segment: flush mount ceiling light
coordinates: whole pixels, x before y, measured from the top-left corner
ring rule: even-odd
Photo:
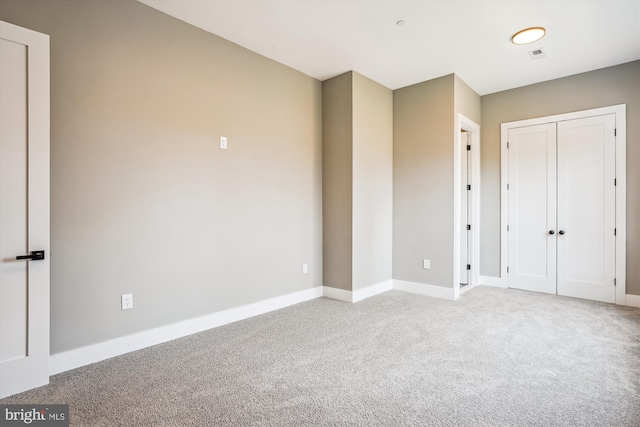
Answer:
[[[545,36],[546,32],[545,28],[539,27],[532,27],[520,31],[513,35],[511,39],[513,44],[519,45],[531,43],[539,40]]]
[[[403,20],[398,20],[396,23],[397,26],[403,26],[405,25],[405,21]]]

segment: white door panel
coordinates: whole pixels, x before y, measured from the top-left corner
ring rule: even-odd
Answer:
[[[49,42],[47,36],[0,21],[0,398],[48,383],[49,333],[49,62]],[[36,261],[16,260],[16,256],[25,255],[37,250],[45,251],[45,259]]]
[[[548,293],[556,293],[556,258],[555,234],[550,235],[548,231],[556,229],[556,195],[555,191],[556,173],[556,130],[555,123],[509,129],[509,287]]]
[[[571,120],[558,123],[558,228],[563,235],[558,235],[558,294],[610,302],[615,302],[615,291],[613,282],[615,265],[615,188],[614,184],[615,172],[615,115],[610,115]]]
[[[470,263],[469,250],[469,243],[470,233],[467,229],[467,224],[470,224],[469,199],[469,192],[466,187],[469,183],[469,152],[466,148],[469,143],[469,135],[467,131],[462,131],[460,137],[461,156],[460,209],[460,284],[469,284],[469,271],[466,266]]]
[[[27,276],[27,263],[15,260],[16,254],[26,254],[28,249],[27,204],[27,152],[25,148],[27,139],[27,100],[24,91],[27,79],[26,69],[27,57],[27,46],[0,39],[0,63],[15,63],[20,65],[1,70],[0,77],[0,86],[2,90],[0,101],[0,201],[0,257],[3,261],[0,266],[1,272],[0,278],[2,287],[0,291],[0,335],[2,339],[0,349],[0,360],[4,361],[27,356],[27,293],[28,289]]]

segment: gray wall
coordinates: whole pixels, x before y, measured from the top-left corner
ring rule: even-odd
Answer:
[[[391,279],[392,273],[392,191],[393,99],[391,90],[355,72],[349,72],[322,82],[323,104],[323,285],[349,291],[353,291]]]
[[[481,124],[481,97],[457,75],[455,75],[455,84],[454,105],[456,113],[462,114],[479,125]]]
[[[498,277],[500,273],[500,123],[620,104],[627,104],[627,293],[640,296],[640,60],[621,65],[488,95],[482,97],[481,160],[482,165],[481,180],[482,189],[481,218],[481,275]]]
[[[122,1],[2,0],[0,19],[50,35],[52,59],[51,192],[52,196],[51,351],[55,353],[322,284],[322,85],[318,81],[131,0]],[[478,115],[475,97],[453,74],[393,92],[393,278],[451,287],[453,230],[453,127],[455,110],[475,120]],[[640,62],[636,62],[482,97],[482,198],[481,275],[499,275],[499,123],[621,103],[628,106],[628,293],[640,294]],[[352,236],[352,221],[355,216],[356,255],[346,256],[348,268],[326,278],[325,283],[352,290],[351,260],[372,268],[355,273],[356,288],[388,278],[384,241],[389,239],[388,231],[375,225],[388,222],[388,138],[377,138],[389,132],[389,92],[358,74],[348,73],[350,89],[338,89],[337,108],[355,115],[335,129],[325,123],[325,134],[350,134],[357,145],[326,157],[348,163],[337,200],[349,219],[328,235]],[[120,311],[120,294],[134,293],[134,310]],[[218,149],[218,136],[229,136],[229,150]],[[369,160],[363,165],[347,156],[353,150]],[[329,163],[324,165],[325,191],[333,173]],[[422,258],[432,259],[432,270],[422,270]],[[375,189],[366,186],[377,169]],[[307,262],[311,272],[303,276],[300,265]],[[376,122],[377,131],[358,124]],[[330,116],[331,105],[324,105],[325,120]],[[325,227],[331,216],[325,205]],[[469,104],[457,97],[469,95]],[[347,245],[343,253],[354,254]],[[339,241],[351,245],[350,238]]]
[[[461,114],[478,125],[481,123],[481,97],[457,75],[455,75],[454,86],[454,102],[456,126],[456,131],[459,127],[458,114]],[[458,233],[460,233],[457,239],[460,243],[463,238],[466,242],[467,233],[466,229],[467,221],[467,216],[466,212],[461,212],[462,201],[463,199],[466,207],[467,191],[460,178],[460,181],[457,177],[454,184],[460,189],[458,209]],[[471,265],[471,273],[475,275],[475,271],[479,269],[479,265],[472,260],[467,258],[466,247],[465,243],[465,253],[463,254],[459,247],[453,257],[461,257],[461,261],[459,267],[460,274],[459,283],[466,282],[467,272],[464,270],[466,262]],[[460,163],[462,166],[462,158],[468,154],[462,147],[460,150]],[[466,177],[466,171],[459,170],[459,177]],[[475,194],[479,195],[480,186],[472,189]],[[454,135],[454,144],[458,143],[457,135]]]
[[[51,35],[51,193],[52,197],[51,352],[56,353],[151,328],[321,285],[321,84],[314,79],[133,1],[1,1],[0,19]],[[133,292],[134,309],[120,311],[120,294]],[[229,137],[229,150],[217,148],[220,134]],[[310,274],[302,275],[303,262],[309,263]]]
[[[323,240],[323,284],[332,287],[352,291],[352,238],[353,154],[353,75],[349,72],[322,82],[322,141],[322,162]]]
[[[394,136],[393,157],[393,278],[424,284],[453,287],[453,169],[454,115],[454,74],[439,78],[396,90],[393,94],[393,132]],[[423,269],[423,259],[431,259],[431,270]]]
[[[353,239],[353,286],[354,290],[392,279],[392,214],[393,202],[392,198],[393,160],[393,96],[391,90],[353,71]]]

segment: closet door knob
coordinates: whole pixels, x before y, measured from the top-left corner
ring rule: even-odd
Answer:
[[[551,235],[555,234],[555,231],[554,230],[550,230],[548,233]]]
[[[558,233],[561,235],[564,235],[565,233],[565,231],[564,230],[560,230]]]

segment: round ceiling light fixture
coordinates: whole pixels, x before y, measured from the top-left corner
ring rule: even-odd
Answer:
[[[546,30],[542,27],[532,27],[520,31],[513,35],[511,39],[513,44],[519,45],[528,44],[539,40],[545,36]]]
[[[405,25],[405,21],[403,20],[398,20],[396,23],[397,26],[403,26]]]

